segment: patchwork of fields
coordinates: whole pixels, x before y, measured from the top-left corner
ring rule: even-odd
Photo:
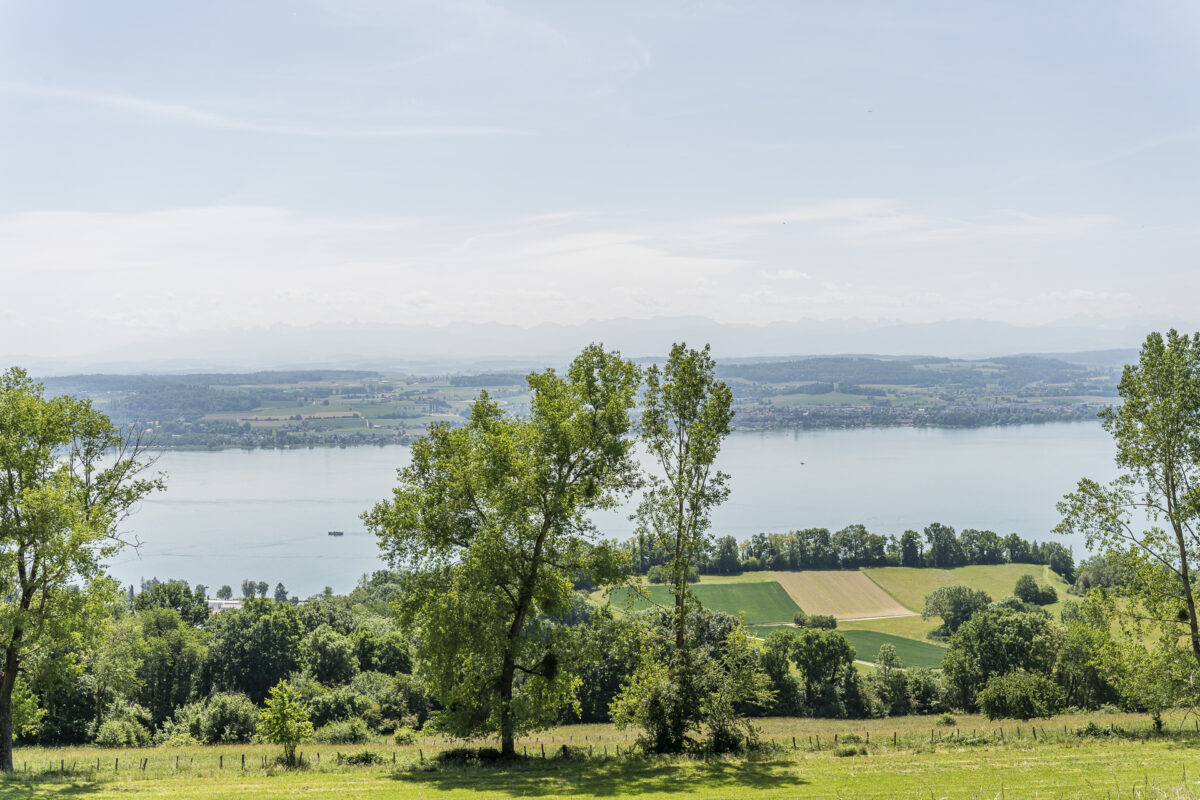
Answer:
[[[904,666],[939,667],[946,648],[926,639],[926,635],[940,624],[938,619],[923,620],[919,614],[926,595],[941,586],[963,584],[985,591],[996,600],[1011,594],[1018,577],[1029,573],[1041,584],[1050,584],[1059,592],[1060,602],[1046,608],[1055,615],[1066,597],[1067,583],[1042,565],[1006,564],[943,569],[893,567],[842,571],[757,572],[734,576],[706,576],[691,588],[705,608],[741,616],[754,636],[764,637],[774,630],[791,629],[796,612],[831,615],[839,619],[838,629],[846,636],[861,662],[873,663],[882,644],[892,644]],[[614,591],[611,598],[618,608],[637,610],[670,603],[669,589],[664,585],[644,586],[648,599],[629,588]]]

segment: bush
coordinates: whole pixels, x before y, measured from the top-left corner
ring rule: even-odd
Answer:
[[[281,745],[283,749],[283,762],[289,767],[295,765],[295,754],[298,744],[313,738],[313,727],[298,693],[288,681],[282,680],[271,689],[266,702],[266,708],[260,713],[256,734],[263,741]]]
[[[416,743],[418,739],[418,733],[407,726],[402,726],[396,729],[393,739],[394,743],[398,745],[411,745]]]
[[[942,713],[938,719],[937,724],[942,726],[951,727],[957,725],[957,719],[953,714],[947,713]]]
[[[824,615],[816,614],[808,615],[801,611],[794,616],[794,623],[797,627],[832,630],[837,628],[837,621],[835,617],[831,615]]]
[[[350,687],[343,686],[314,696],[309,702],[310,717],[315,725],[322,726],[333,722],[357,718],[368,720],[373,723],[378,722],[380,718],[379,704],[371,697]]]
[[[152,740],[148,726],[151,720],[149,712],[143,707],[134,703],[121,703],[111,707],[97,730],[95,741],[98,746],[111,748],[126,747],[143,747],[149,745]]]
[[[372,737],[372,733],[366,722],[358,718],[332,722],[320,728],[316,729],[314,737],[317,742],[325,744],[358,744],[370,741]]]
[[[1041,606],[1054,604],[1058,600],[1057,591],[1051,586],[1039,586],[1031,575],[1022,575],[1016,583],[1013,594],[1021,601]]]
[[[990,678],[983,690],[979,692],[978,699],[982,711],[989,719],[1008,718],[1027,720],[1036,717],[1043,718],[1052,716],[1063,708],[1064,702],[1063,690],[1045,675],[1026,672],[1012,672]]]
[[[838,757],[850,757],[868,754],[868,748],[864,745],[843,745],[834,749],[833,754]]]
[[[343,760],[348,764],[355,765],[370,765],[384,763],[383,757],[376,753],[365,750],[358,752],[345,756]]]
[[[198,738],[206,744],[215,744],[248,742],[253,738],[259,715],[259,710],[247,696],[239,693],[219,693],[210,698],[200,716],[199,734]]]
[[[100,747],[109,748],[142,747],[150,743],[150,732],[142,725],[127,719],[107,719],[99,727],[94,743]]]
[[[493,763],[503,759],[502,753],[494,748],[483,748],[458,747],[445,750],[437,754],[434,758],[439,763],[446,764]]]

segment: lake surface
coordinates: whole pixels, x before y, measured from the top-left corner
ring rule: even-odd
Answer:
[[[731,499],[714,514],[714,533],[743,539],[759,532],[822,526],[834,529],[861,522],[875,533],[896,534],[938,521],[959,529],[971,527],[1045,540],[1059,519],[1054,504],[1084,476],[1104,481],[1114,476],[1112,439],[1095,423],[1065,423],[962,430],[904,428],[734,433],[724,445],[719,466],[731,475]],[[362,574],[383,567],[375,540],[363,528],[358,515],[391,494],[396,468],[407,462],[407,446],[338,449],[165,452],[158,467],[168,474],[168,490],[145,502],[124,527],[144,543],[137,552],[126,551],[111,562],[111,572],[126,585],[147,578],[180,578],[214,588],[228,582],[238,594],[243,578],[284,583],[291,593],[306,597],[329,585],[339,592],[349,591]],[[634,528],[622,512],[596,517],[605,536],[626,538]],[[1079,559],[1085,553],[1081,542],[1069,542]],[[327,536],[328,530],[343,530],[344,537]]]

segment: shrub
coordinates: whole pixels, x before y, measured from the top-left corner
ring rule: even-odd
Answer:
[[[372,737],[372,733],[366,722],[358,718],[335,721],[316,729],[314,736],[316,741],[325,744],[358,744],[370,741]]]
[[[661,584],[665,582],[665,569],[660,565],[654,565],[649,568],[646,574],[649,583],[654,584]]]
[[[937,724],[942,726],[951,727],[957,725],[957,718],[952,714],[948,713],[943,713],[938,717]]]
[[[834,749],[833,754],[837,757],[850,757],[868,754],[868,748],[864,745],[843,745]]]
[[[345,756],[343,760],[348,764],[353,765],[370,765],[384,763],[383,757],[376,753],[365,750],[359,752]]]
[[[152,741],[148,727],[152,717],[145,708],[135,703],[119,703],[110,708],[97,730],[95,740],[96,744],[102,747],[145,747]]]
[[[794,616],[794,623],[797,627],[832,630],[837,628],[837,619],[831,615],[807,614],[801,611]]]
[[[1054,604],[1058,600],[1057,591],[1051,586],[1039,586],[1031,575],[1022,575],[1018,580],[1014,588],[1014,596],[1025,602],[1041,606]]]
[[[396,729],[393,739],[394,743],[398,745],[411,745],[416,743],[418,738],[417,732],[407,726],[402,726]]]
[[[150,741],[150,736],[148,731],[145,727],[127,719],[106,719],[99,727],[94,743],[100,747],[109,748],[140,747],[146,746]]]
[[[373,698],[350,687],[343,686],[314,696],[309,703],[311,718],[315,725],[323,726],[336,721],[358,718],[378,723],[380,716],[379,705]]]
[[[992,677],[978,696],[981,709],[989,719],[1008,718],[1026,720],[1036,717],[1050,717],[1062,709],[1064,702],[1063,689],[1043,674],[1025,672],[1012,672]]]
[[[439,753],[434,757],[437,762],[444,764],[490,763],[502,760],[503,756],[501,752],[494,748],[483,748],[457,747],[445,750]]]
[[[213,696],[207,703],[200,717],[200,738],[204,743],[211,744],[249,742],[254,735],[260,711],[247,696],[239,693],[220,693]]]

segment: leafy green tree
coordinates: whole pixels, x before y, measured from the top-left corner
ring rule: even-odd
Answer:
[[[1165,335],[1150,333],[1141,349],[1138,362],[1125,367],[1118,389],[1122,402],[1100,413],[1103,427],[1114,439],[1119,477],[1107,485],[1085,478],[1058,506],[1063,519],[1056,530],[1064,535],[1083,535],[1089,549],[1109,559],[1123,580],[1119,592],[1101,592],[1097,596],[1111,619],[1118,619],[1125,635],[1105,648],[1109,667],[1124,693],[1145,697],[1149,707],[1180,699],[1170,687],[1197,686],[1194,676],[1200,665],[1200,625],[1195,594],[1195,569],[1200,553],[1200,333],[1189,337],[1171,330]],[[1158,642],[1149,652],[1141,643],[1151,640]],[[1176,657],[1180,641],[1188,657]],[[1196,688],[1188,690],[1194,700]]]
[[[151,608],[160,608],[173,609],[187,622],[192,625],[201,625],[208,619],[209,611],[206,599],[198,586],[194,593],[186,580],[169,580],[164,582],[154,581],[145,584],[141,592],[134,598],[134,611],[140,611]]]
[[[1014,587],[1013,595],[1022,601],[1035,604],[1039,604],[1041,597],[1041,592],[1034,578],[1030,575],[1026,574],[1019,577]]]
[[[255,585],[258,597],[265,598],[269,589],[269,584],[264,581],[258,581]]]
[[[302,641],[302,631],[295,605],[288,603],[276,603],[260,598],[246,600],[242,609],[224,611],[212,617],[206,628],[211,636],[203,670],[206,684],[219,690],[245,693],[252,701],[261,702],[271,687],[298,668]]]
[[[276,585],[274,592],[274,600],[277,602],[288,602],[288,594],[285,586],[281,582]]]
[[[338,685],[347,683],[359,672],[359,665],[353,642],[327,625],[323,625],[308,635],[304,642],[304,659],[316,680],[329,685]]]
[[[1042,609],[1022,610],[999,603],[992,608],[974,615],[959,628],[951,639],[941,666],[956,705],[971,711],[977,707],[977,693],[992,677],[1019,670],[1049,676],[1053,671],[1061,641],[1062,632]]]
[[[716,574],[725,575],[740,573],[740,564],[737,540],[731,536],[725,536],[718,539],[716,543],[715,554],[713,561],[713,570]]]
[[[314,731],[306,710],[296,691],[287,680],[280,682],[271,688],[257,725],[257,735],[261,740],[283,746],[283,762],[288,766],[294,766],[296,762],[296,750],[299,744],[312,739]]]
[[[665,582],[670,586],[674,613],[674,643],[666,657],[671,691],[658,698],[668,718],[668,725],[655,740],[655,746],[663,751],[680,752],[701,708],[697,679],[700,669],[686,643],[688,610],[699,605],[689,587],[689,576],[708,543],[711,511],[728,497],[728,476],[714,467],[723,439],[731,432],[732,392],[726,384],[715,379],[715,365],[707,345],[701,352],[676,343],[663,367],[655,365],[647,371],[640,439],[661,474],[652,474],[637,513],[639,531],[666,555]],[[656,680],[643,685],[661,685]]]
[[[991,676],[978,695],[978,701],[981,709],[988,719],[1011,718],[1026,720],[1037,717],[1048,718],[1061,711],[1064,706],[1063,689],[1045,674],[1020,671]]]
[[[943,618],[943,625],[936,631],[939,635],[948,636],[954,634],[960,626],[970,619],[973,615],[987,608],[992,599],[985,592],[961,585],[942,586],[926,596],[922,614],[923,620],[934,616]]]
[[[175,708],[188,702],[197,692],[197,680],[205,658],[207,633],[184,621],[175,609],[151,608],[137,614],[136,619],[143,646],[141,657],[136,669],[137,680],[141,687],[137,695],[138,702],[150,712],[154,724],[158,725],[171,716]]]
[[[223,585],[217,590],[216,596],[218,599],[227,600],[231,600],[233,592],[232,589],[229,585]]]
[[[252,580],[248,579],[244,579],[241,585],[242,597],[245,599],[253,598],[256,594],[257,584]]]
[[[936,522],[926,527],[924,532],[928,546],[925,555],[928,566],[943,568],[960,566],[966,563],[965,554],[953,528]]]
[[[411,465],[401,470],[394,496],[363,516],[392,565],[407,564],[413,575],[398,603],[403,623],[415,632],[418,671],[444,707],[437,720],[438,726],[460,737],[499,733],[503,755],[515,756],[515,736],[551,724],[575,696],[579,680],[569,656],[573,634],[553,617],[570,608],[575,576],[586,571],[600,586],[617,579],[621,559],[615,550],[597,542],[588,514],[596,509],[616,507],[619,496],[633,485],[636,475],[629,421],[638,382],[636,366],[592,344],[574,360],[563,377],[551,369],[528,376],[531,399],[528,417],[508,416],[484,391],[474,403],[469,421],[460,427],[436,425],[412,446]]]
[[[45,398],[43,388],[17,367],[0,374],[0,652],[0,770],[12,771],[13,691],[19,673],[28,666],[27,660],[48,642],[94,636],[103,626],[98,624],[118,596],[118,587],[104,576],[102,564],[128,544],[119,525],[140,499],[163,486],[162,478],[145,476],[150,463],[139,440],[126,438],[89,401],[66,397]]]
[[[809,628],[797,630],[792,655],[793,661],[799,673],[804,693],[805,706],[812,712],[827,716],[841,716],[840,711],[833,710],[841,704],[836,690],[846,666],[852,668],[857,653],[841,632]]]
[[[900,716],[910,714],[913,710],[912,699],[909,691],[907,675],[893,646],[885,643],[880,648],[875,660],[876,669],[870,676],[884,710],[890,716]]]

